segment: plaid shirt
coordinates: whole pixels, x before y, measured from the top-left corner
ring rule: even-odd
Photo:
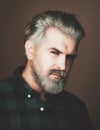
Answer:
[[[85,106],[83,102],[75,96],[71,94],[68,92],[63,91],[60,93],[56,95],[48,95],[48,98],[44,103],[41,99],[39,93],[38,93],[31,89],[23,79],[21,76],[22,68],[21,68],[16,71],[12,77],[6,80],[0,82],[0,130],[6,130],[4,129],[15,130],[91,130],[91,127],[87,111]]]

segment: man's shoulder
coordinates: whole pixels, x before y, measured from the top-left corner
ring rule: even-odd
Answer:
[[[75,105],[85,105],[84,101],[79,97],[72,93],[64,90],[62,93],[62,100],[66,103],[72,104]]]
[[[10,90],[12,86],[12,77],[8,77],[10,78],[7,78],[3,80],[0,81],[0,92],[8,90]]]
[[[1,91],[5,90],[3,91],[10,90],[15,86],[17,86],[21,83],[18,82],[22,82],[21,74],[20,70],[21,72],[22,70],[24,67],[25,66],[21,66],[17,68],[11,76],[1,81],[0,82],[0,91]]]

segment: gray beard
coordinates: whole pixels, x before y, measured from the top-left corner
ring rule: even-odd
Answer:
[[[63,72],[59,70],[59,73],[58,70],[51,70],[48,75],[44,76],[39,75],[41,74],[35,73],[37,72],[33,69],[35,68],[32,68],[32,74],[35,80],[35,81],[40,87],[41,88],[46,92],[52,94],[57,94],[61,92],[64,88],[66,84],[67,80],[66,76],[67,78],[67,74],[66,74]],[[62,78],[59,78],[51,79],[50,80],[49,75],[55,72],[58,73],[62,75]]]

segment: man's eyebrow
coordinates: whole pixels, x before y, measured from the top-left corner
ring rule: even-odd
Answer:
[[[54,50],[62,54],[64,53],[62,52],[57,49],[53,47],[48,49],[50,50]],[[77,53],[73,53],[71,54],[67,54],[68,56],[72,56],[76,58],[78,54]]]
[[[53,48],[48,49],[50,50],[54,50],[60,53],[63,53],[57,49],[52,47]]]

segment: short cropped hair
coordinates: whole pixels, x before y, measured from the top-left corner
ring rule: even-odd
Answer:
[[[44,36],[45,36],[46,30],[51,27],[53,27],[57,29],[63,33],[67,36],[69,36],[74,39],[78,42],[84,37],[85,33],[84,29],[83,28],[79,22],[73,14],[60,11],[55,10],[55,11],[48,10],[50,11],[46,11],[42,13],[40,13],[34,17],[32,19],[26,26],[25,29],[24,42],[25,42],[30,39],[33,40],[34,44],[39,44]]]

